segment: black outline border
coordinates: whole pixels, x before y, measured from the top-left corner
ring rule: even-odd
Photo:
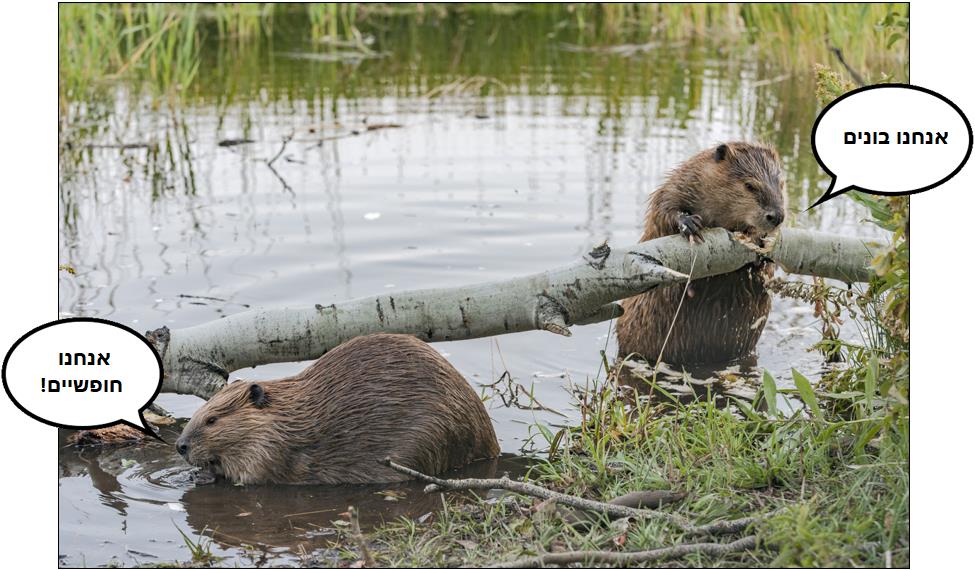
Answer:
[[[926,191],[943,184],[960,172],[969,159],[973,151],[973,131],[971,123],[963,111],[952,101],[938,92],[922,87],[905,83],[884,83],[864,86],[845,93],[834,100],[821,110],[812,127],[810,138],[811,147],[815,158],[822,170],[828,174],[832,179],[830,186],[820,198],[806,209],[807,211],[832,198],[852,190],[858,191],[874,195],[889,196],[898,196],[914,194]],[[904,88],[925,93],[933,96],[948,104],[961,116],[967,128],[969,136],[968,150],[959,165],[949,174],[933,184],[917,189],[899,192],[889,192],[867,189],[857,186],[849,186],[834,193],[837,177],[824,163],[820,157],[816,145],[816,135],[821,119],[831,108],[845,99],[854,95],[871,90],[887,88]]]
[[[144,335],[125,325],[109,320],[93,317],[71,317],[48,322],[34,328],[23,335],[9,348],[3,361],[1,373],[4,391],[15,406],[28,416],[42,423],[58,428],[75,430],[103,428],[119,424],[123,424],[139,430],[156,439],[164,441],[147,423],[142,414],[144,410],[150,406],[161,391],[164,375],[162,360],[156,349]],[[29,337],[40,331],[58,325],[73,322],[90,322],[110,325],[132,334],[148,346],[156,359],[159,370],[159,376],[155,391],[150,397],[137,411],[142,422],[141,426],[123,419],[96,425],[70,425],[57,423],[38,416],[24,407],[13,395],[8,386],[6,377],[7,365],[10,357],[18,346]]]

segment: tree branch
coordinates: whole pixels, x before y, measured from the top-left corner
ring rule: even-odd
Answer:
[[[722,229],[709,229],[699,245],[675,235],[612,250],[604,244],[573,264],[523,277],[459,287],[408,291],[304,308],[255,309],[185,329],[147,332],[147,336],[166,337],[157,344],[167,374],[161,391],[194,394],[207,399],[224,385],[230,371],[270,363],[310,360],[355,337],[378,332],[410,334],[428,342],[476,338],[530,330],[543,330],[570,336],[572,325],[597,322],[620,315],[621,309],[613,302],[657,287],[685,281],[696,254],[693,279],[726,273],[763,259],[771,259],[790,272],[856,282],[869,280],[869,263],[880,244],[870,240],[785,228],[769,248],[759,249]]]
[[[381,462],[395,470],[430,484],[423,491],[429,493],[445,490],[453,491],[502,489],[529,496],[553,501],[573,508],[607,514],[612,518],[625,518],[652,519],[664,522],[690,535],[714,535],[738,532],[758,521],[771,515],[770,513],[756,517],[747,517],[726,521],[720,521],[704,525],[694,525],[684,517],[674,514],[581,498],[551,490],[528,482],[517,481],[504,477],[496,479],[479,479],[473,478],[448,480],[434,477],[393,462],[388,457]]]

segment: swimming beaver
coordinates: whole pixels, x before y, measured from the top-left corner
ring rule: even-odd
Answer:
[[[623,301],[624,314],[619,318],[617,329],[620,357],[635,353],[652,362],[661,354],[665,362],[677,365],[726,363],[748,355],[754,350],[770,310],[771,300],[765,289],[764,278],[775,270],[771,262],[747,266],[734,272],[693,281],[690,294],[685,298],[665,347],[663,343],[683,295],[683,286],[661,287]],[[679,233],[692,242],[699,241],[702,228],[719,227],[744,233],[757,242],[783,222],[785,211],[781,186],[781,165],[777,152],[768,146],[735,141],[701,152],[676,168],[661,187],[650,196],[642,241]]]
[[[208,469],[236,483],[338,484],[392,482],[409,478],[378,462],[386,457],[425,473],[436,473],[474,461],[499,456],[499,448],[491,421],[479,397],[461,375],[438,352],[420,340],[406,335],[378,334],[352,339],[329,352],[296,376],[276,381],[237,381],[226,386],[195,413],[176,442],[177,450],[192,464]]]

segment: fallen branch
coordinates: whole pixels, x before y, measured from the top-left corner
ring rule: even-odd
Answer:
[[[636,564],[669,560],[693,554],[704,554],[717,557],[753,549],[757,546],[757,536],[748,536],[729,543],[695,543],[683,544],[646,551],[630,552],[596,551],[571,551],[556,553],[548,553],[532,557],[524,557],[508,562],[493,562],[484,566],[492,568],[529,568],[550,566],[561,567],[575,563],[583,563],[584,568],[596,564],[607,564],[626,567]]]
[[[705,230],[703,243],[692,244],[679,236],[669,236],[618,249],[599,245],[576,263],[523,277],[458,287],[407,291],[309,307],[251,310],[196,326],[172,331],[164,327],[146,334],[162,357],[165,373],[162,391],[198,395],[206,400],[224,386],[231,371],[270,363],[310,360],[355,337],[378,332],[410,334],[428,342],[468,339],[532,330],[545,330],[568,337],[571,326],[608,320],[622,314],[616,301],[657,287],[686,282],[688,272],[696,279],[731,272],[762,259],[771,259],[788,272],[856,282],[870,279],[869,263],[880,244],[874,241],[795,229],[783,229],[768,249],[747,245],[724,229]]]
[[[704,525],[695,525],[680,515],[581,498],[551,490],[532,483],[513,480],[505,476],[497,479],[480,479],[474,478],[450,480],[437,478],[396,463],[385,457],[382,464],[430,484],[423,491],[429,493],[445,490],[453,491],[501,489],[529,496],[553,501],[572,508],[606,514],[612,518],[627,518],[652,519],[664,522],[690,535],[714,535],[738,532],[772,513],[756,517],[747,517],[726,521],[720,521]]]

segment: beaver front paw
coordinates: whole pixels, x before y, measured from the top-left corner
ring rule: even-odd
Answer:
[[[216,480],[216,474],[211,470],[201,468],[191,473],[191,478],[196,485],[204,485],[213,484]]]
[[[700,231],[704,228],[702,219],[699,215],[683,212],[677,217],[678,227],[681,235],[687,239],[692,243],[697,243],[703,241]]]

